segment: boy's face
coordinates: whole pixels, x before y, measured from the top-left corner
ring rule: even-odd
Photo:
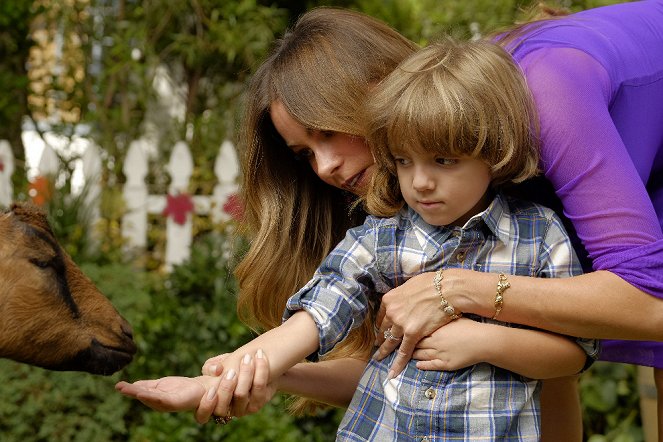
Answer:
[[[488,190],[491,180],[490,168],[484,161],[467,157],[455,158],[446,158],[436,153],[419,153],[395,154],[397,171],[401,192],[407,204],[420,215],[427,223],[437,226],[453,225],[461,226],[473,216],[482,211],[488,206]]]

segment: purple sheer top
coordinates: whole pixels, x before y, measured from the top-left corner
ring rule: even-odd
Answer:
[[[568,218],[587,252],[595,270],[609,270],[649,294],[663,299],[663,0],[627,3],[584,11],[531,30],[512,53],[524,72],[535,99],[540,116],[542,143],[542,168],[564,207],[564,216]],[[635,341],[604,341],[601,359],[663,367],[663,343]]]

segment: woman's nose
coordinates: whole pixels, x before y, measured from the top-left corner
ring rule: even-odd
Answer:
[[[320,149],[315,153],[316,173],[324,181],[331,179],[339,170],[343,162],[342,160],[342,156],[336,154],[332,151],[325,149]]]

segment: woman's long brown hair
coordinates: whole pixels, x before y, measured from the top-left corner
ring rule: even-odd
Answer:
[[[241,190],[245,213],[242,230],[251,240],[249,249],[234,272],[240,284],[238,312],[243,321],[258,329],[270,329],[280,324],[287,299],[308,281],[321,261],[342,238],[347,229],[363,222],[363,213],[358,209],[351,210],[352,198],[343,191],[323,183],[307,163],[298,161],[274,128],[269,113],[271,102],[280,101],[292,117],[307,128],[341,132],[363,137],[357,114],[365,99],[370,86],[378,82],[394,69],[401,60],[416,50],[416,45],[382,22],[366,15],[348,10],[319,7],[304,14],[290,31],[286,32],[254,75],[248,91],[247,102],[240,143],[243,180]],[[375,338],[371,316],[326,358],[356,358],[367,360]],[[291,408],[296,413],[311,410],[312,401],[301,398],[295,400]]]

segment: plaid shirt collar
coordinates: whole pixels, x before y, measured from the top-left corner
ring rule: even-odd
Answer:
[[[409,222],[424,253],[430,258],[433,258],[439,253],[441,246],[455,230],[469,231],[474,230],[481,230],[483,225],[502,242],[507,245],[512,238],[513,227],[510,210],[505,198],[501,193],[497,193],[487,208],[469,219],[462,228],[447,226],[434,226],[427,223],[419,214],[409,207],[403,210],[399,227],[406,229]]]

